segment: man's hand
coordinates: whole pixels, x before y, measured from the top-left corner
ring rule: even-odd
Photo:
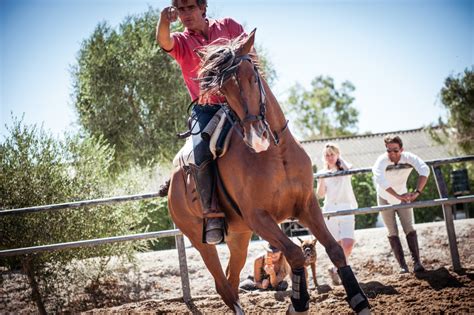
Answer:
[[[404,202],[408,203],[412,201],[411,198],[411,193],[405,193],[401,195],[396,196],[398,197],[396,198],[400,200],[403,202]]]
[[[176,21],[178,17],[177,9],[174,7],[173,6],[169,6],[169,7],[164,8],[161,12],[160,18],[164,21],[168,23],[171,23]]]
[[[420,194],[417,192],[413,192],[409,193],[406,193],[406,195],[410,198],[410,202],[412,202],[416,200],[419,196]]]

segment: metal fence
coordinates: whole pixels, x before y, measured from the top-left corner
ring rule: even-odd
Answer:
[[[323,213],[327,217],[355,214],[355,215],[373,213],[384,211],[408,208],[419,208],[437,206],[442,206],[447,232],[452,262],[454,270],[462,269],[458,251],[453,220],[452,205],[462,203],[474,203],[474,194],[455,198],[448,198],[448,190],[439,166],[446,164],[473,161],[474,156],[467,156],[445,159],[427,161],[426,163],[432,167],[440,199],[421,201],[406,204],[379,206]],[[191,299],[185,248],[182,233],[177,229],[171,230],[159,231],[128,235],[55,244],[3,250],[0,251],[0,257],[4,257],[38,253],[65,249],[100,245],[110,243],[175,236],[176,246],[178,251],[184,301],[190,301]],[[157,193],[142,194],[107,198],[32,207],[0,210],[0,216],[11,215],[21,215],[29,213],[47,211],[57,211],[63,209],[79,208],[89,206],[147,199],[159,197]],[[370,167],[345,171],[341,171],[330,174],[314,174],[315,178],[342,176],[371,172]],[[412,167],[408,165],[390,166],[388,170]]]

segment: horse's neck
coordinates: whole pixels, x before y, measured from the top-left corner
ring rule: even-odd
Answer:
[[[263,80],[263,83],[266,95],[267,109],[267,120],[270,125],[272,130],[279,133],[287,127],[287,121],[285,116],[275,96],[274,96],[265,80]]]

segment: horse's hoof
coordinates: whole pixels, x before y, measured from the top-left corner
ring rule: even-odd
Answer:
[[[236,302],[234,305],[234,310],[236,315],[243,315],[245,314],[241,305],[240,306],[240,302]]]
[[[294,315],[292,314],[297,315],[295,314],[301,315],[305,315],[309,314],[309,310],[301,312],[297,312],[294,308],[292,304],[290,304],[288,308],[286,313],[287,315],[289,314]]]
[[[369,308],[365,308],[363,309],[357,314],[362,315],[366,315],[371,314],[370,310]]]

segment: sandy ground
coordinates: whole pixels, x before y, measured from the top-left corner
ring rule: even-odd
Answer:
[[[355,231],[356,242],[350,263],[375,312],[418,313],[474,313],[474,219],[455,221],[458,245],[463,271],[455,273],[452,268],[448,242],[444,222],[417,225],[422,261],[428,271],[416,275],[412,273],[400,275],[396,273],[395,260],[389,249],[385,228],[378,228]],[[89,314],[115,313],[186,313],[190,314],[213,313],[226,313],[231,312],[216,293],[213,280],[195,249],[187,247],[187,256],[192,298],[192,302],[187,304],[182,301],[181,280],[179,274],[177,250],[153,252],[138,255],[138,269],[127,268],[115,271],[113,278],[103,282],[99,288],[80,288],[63,311],[84,311]],[[317,247],[318,254],[317,277],[319,286],[315,288],[310,277],[310,313],[347,313],[351,311],[344,299],[346,295],[342,286],[332,286],[327,273],[330,263],[323,247],[319,243]],[[241,303],[247,314],[284,313],[290,303],[289,292],[264,292],[254,291],[240,293]],[[0,312],[35,311],[34,304],[27,300],[28,294],[27,286],[19,284],[20,278],[9,275],[2,275],[4,280],[1,292],[3,297],[0,301]],[[252,273],[252,260],[263,252],[263,242],[257,241],[251,243],[247,262],[241,274],[242,280]],[[227,263],[228,251],[226,245],[219,245],[218,250],[224,267]],[[406,242],[402,237],[402,242],[410,269],[411,263]]]

